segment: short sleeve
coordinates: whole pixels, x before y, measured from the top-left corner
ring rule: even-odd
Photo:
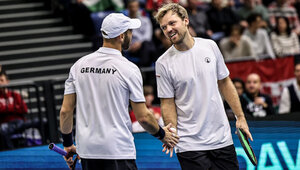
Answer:
[[[67,80],[65,82],[65,88],[64,95],[76,93],[75,84],[74,69],[74,68],[73,66],[70,70],[69,76]]]
[[[129,90],[130,94],[129,95],[130,100],[134,102],[145,102],[145,98],[143,92],[143,85],[141,73],[139,69],[138,68],[130,75],[128,80],[127,83]]]
[[[218,81],[219,80],[221,80],[229,76],[229,71],[226,65],[225,64],[223,56],[219,49],[217,45],[214,41],[210,41],[212,42],[212,47],[216,57],[217,74]]]
[[[157,89],[158,97],[161,98],[173,98],[174,96],[174,88],[172,84],[171,78],[168,75],[165,69],[162,64],[161,64],[157,62],[156,63],[155,69],[156,73]]]

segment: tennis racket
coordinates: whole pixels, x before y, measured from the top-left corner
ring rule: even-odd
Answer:
[[[241,129],[237,128],[237,134],[241,144],[245,152],[250,160],[255,167],[257,164],[257,160],[254,152],[253,151],[253,150],[248,140],[247,136]]]
[[[50,143],[49,145],[49,149],[58,153],[63,156],[64,156],[68,159],[69,157],[73,157],[73,155],[77,154],[75,153],[67,153],[66,151],[59,147],[54,144],[55,143]],[[76,157],[72,166],[71,165],[72,170],[73,170],[75,169],[78,158],[77,155]]]

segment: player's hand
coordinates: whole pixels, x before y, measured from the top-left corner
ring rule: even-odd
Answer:
[[[162,145],[163,148],[162,152],[166,152],[167,156],[170,152],[170,157],[174,156],[173,155],[173,153],[174,147],[170,147],[165,144]]]
[[[170,148],[175,146],[178,142],[179,140],[179,136],[175,133],[177,132],[173,133],[170,129],[172,128],[172,124],[171,123],[167,125],[168,126],[163,127],[163,129],[165,132],[165,136],[161,141],[165,144],[170,147]]]
[[[169,154],[170,152],[170,157],[174,156],[173,155],[173,153],[174,147],[169,147],[168,145],[164,144],[162,145],[163,149],[162,152],[166,152],[166,154]],[[169,131],[171,131],[173,133],[177,134],[177,132],[175,128],[170,128]]]
[[[253,139],[251,133],[250,133],[248,125],[244,116],[243,117],[237,118],[236,124],[236,128],[238,128],[242,130],[242,131],[246,133],[247,137],[250,138],[251,141],[253,141]]]
[[[69,168],[72,169],[72,165],[74,164],[73,155],[76,154],[76,149],[75,145],[73,145],[69,147],[64,147],[64,150],[69,154],[65,157],[66,156],[63,156]],[[79,157],[78,155],[78,159],[80,159]]]

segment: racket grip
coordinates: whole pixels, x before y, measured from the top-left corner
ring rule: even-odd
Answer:
[[[68,155],[66,151],[57,146],[53,143],[50,143],[49,145],[49,149],[54,151],[62,155],[63,156],[67,156]]]

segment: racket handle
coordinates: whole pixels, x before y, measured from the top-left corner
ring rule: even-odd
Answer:
[[[49,149],[54,151],[62,155],[63,156],[67,156],[68,155],[66,151],[57,146],[53,143],[50,143],[49,145]]]

